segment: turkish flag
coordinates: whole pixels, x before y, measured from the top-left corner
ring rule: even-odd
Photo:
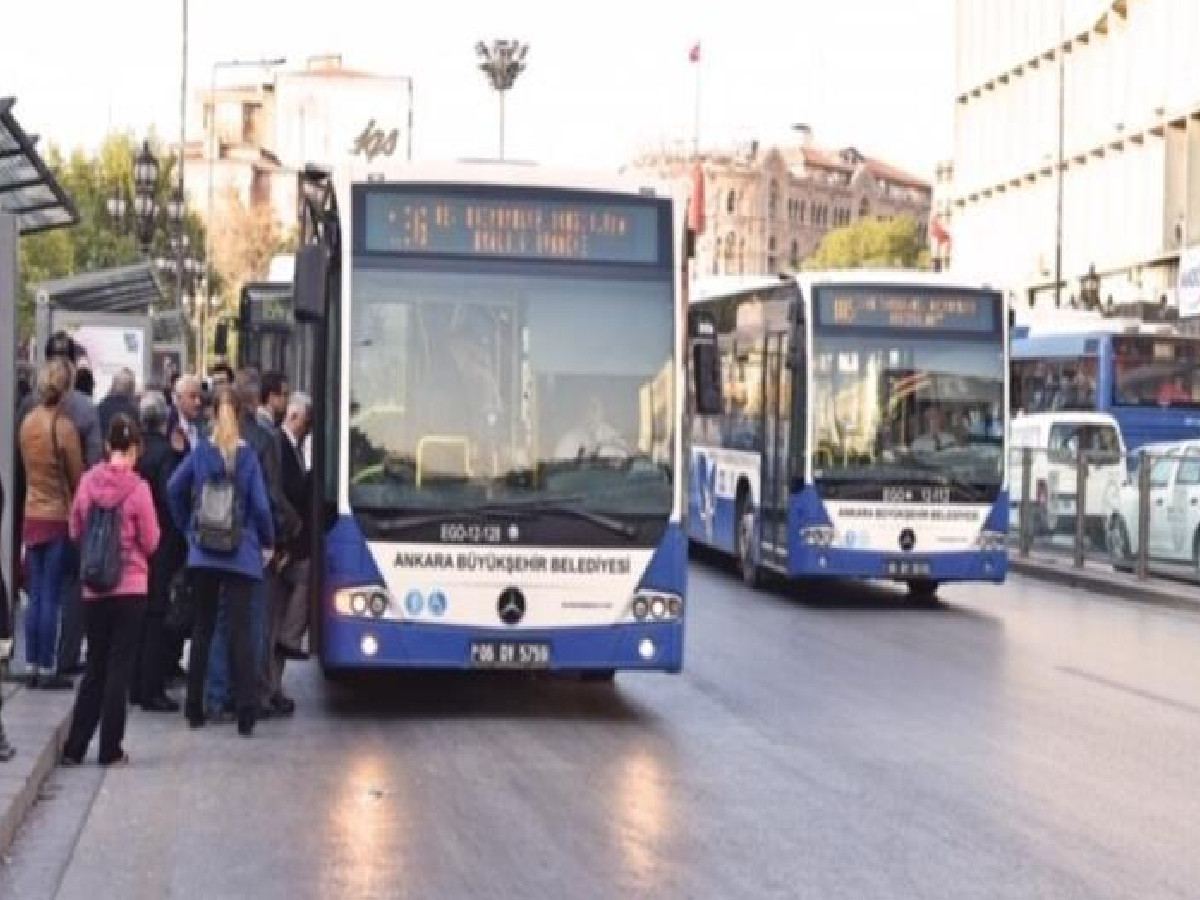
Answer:
[[[701,47],[700,43],[698,41],[690,50],[688,56],[690,63],[697,63],[700,61]]]
[[[951,241],[950,235],[941,223],[940,217],[935,215],[931,218],[930,225],[930,232],[936,243],[940,244],[949,245]]]

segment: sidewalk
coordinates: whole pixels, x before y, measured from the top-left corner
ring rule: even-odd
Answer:
[[[1200,585],[1194,582],[1151,575],[1144,581],[1138,581],[1133,574],[1115,571],[1109,563],[1096,560],[1086,560],[1082,568],[1075,568],[1070,554],[1035,547],[1028,558],[1021,558],[1014,548],[1010,549],[1010,571],[1016,574],[1115,598],[1200,613]]]
[[[56,765],[69,722],[69,718],[75,695],[75,691],[31,691],[11,682],[1,682],[0,686],[4,699],[2,717],[10,741],[17,750],[17,757],[6,763],[0,763],[0,855],[7,853],[23,820],[36,801],[43,784]]]

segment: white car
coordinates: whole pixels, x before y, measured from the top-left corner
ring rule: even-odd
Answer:
[[[1146,544],[1148,558],[1158,561],[1190,564],[1200,571],[1200,439],[1150,445],[1140,448],[1141,465],[1150,464],[1149,497],[1149,523]],[[1108,547],[1113,566],[1119,570],[1133,569],[1140,547],[1139,520],[1139,486],[1137,477],[1131,477],[1120,487],[1112,504],[1106,529]]]
[[[1029,479],[1034,534],[1074,533],[1077,510],[1077,460],[1081,440],[1087,461],[1085,507],[1086,529],[1098,546],[1103,546],[1111,501],[1125,477],[1124,448],[1117,421],[1105,413],[1060,411],[1016,416],[1010,422],[1010,485],[1011,521],[1019,524],[1022,498],[1024,450],[1028,449],[1031,468]]]

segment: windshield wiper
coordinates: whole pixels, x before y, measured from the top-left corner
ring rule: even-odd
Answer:
[[[477,508],[482,512],[512,514],[543,512],[566,515],[599,526],[617,535],[630,539],[636,538],[638,533],[635,527],[609,516],[587,510],[578,505],[585,499],[581,496],[561,496],[557,497],[540,497],[518,498],[486,503]]]
[[[930,479],[940,486],[956,488],[964,493],[968,501],[979,501],[984,499],[983,493],[977,485],[939,467],[929,463],[924,463],[914,458],[912,462],[913,469],[909,471],[917,473],[916,477]]]

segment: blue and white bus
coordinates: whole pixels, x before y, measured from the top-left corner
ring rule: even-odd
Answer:
[[[1000,293],[923,274],[856,271],[753,279],[715,279],[700,284],[690,306],[691,346],[688,533],[691,540],[736,556],[745,581],[756,585],[765,572],[795,579],[831,576],[904,582],[915,596],[931,597],[943,581],[1002,581],[1006,574],[1007,319]]]
[[[316,422],[312,459],[323,526],[314,537],[315,641],[326,673],[368,668],[521,669],[564,670],[605,681],[620,669],[679,671],[682,663],[687,546],[682,527],[680,404],[684,306],[680,299],[683,228],[670,193],[624,180],[557,176],[532,165],[465,164],[332,174],[311,169],[301,176],[301,241],[294,274],[297,314],[317,327]]]
[[[1126,448],[1131,452],[1146,444],[1190,439],[1200,435],[1200,338],[1172,334],[1170,327],[1109,321],[1087,329],[1054,331],[1044,327],[1019,327],[1014,330],[1011,351],[1012,411],[1029,413],[1066,410],[1110,413],[1117,420]]]

